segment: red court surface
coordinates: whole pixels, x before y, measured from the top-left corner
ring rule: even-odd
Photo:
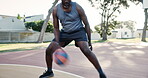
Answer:
[[[100,63],[102,67],[108,78],[148,78],[148,43],[134,43],[116,42],[107,42],[103,43],[94,43],[93,46],[93,51],[99,60]],[[99,78],[98,74],[94,67],[93,66],[81,52],[79,49],[74,46],[68,46],[63,49],[68,53],[68,54],[70,58],[70,61],[68,65],[60,67],[54,63],[53,64],[53,68],[56,70],[58,70],[71,73],[86,78]],[[21,51],[16,52],[12,52],[0,53],[0,64],[14,64],[31,66],[44,67],[46,67],[45,60],[45,49],[38,49],[40,50]],[[43,73],[38,73],[39,75]]]

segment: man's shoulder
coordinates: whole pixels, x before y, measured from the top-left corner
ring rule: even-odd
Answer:
[[[56,11],[58,7],[59,7],[61,3],[57,4],[55,7],[54,5],[53,11]]]
[[[80,6],[78,3],[75,3],[77,11],[78,10],[82,10],[81,4]]]

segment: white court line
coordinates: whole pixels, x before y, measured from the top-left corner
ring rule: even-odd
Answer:
[[[0,64],[0,66],[4,65],[13,66],[20,66],[31,67],[35,68],[46,69],[45,67],[41,67],[37,66],[27,65],[15,64]],[[71,73],[59,70],[53,69],[55,71],[67,74],[77,77],[81,78],[85,78],[84,77]]]

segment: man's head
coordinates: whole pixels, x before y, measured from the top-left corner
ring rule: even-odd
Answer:
[[[62,0],[63,9],[64,8],[66,9],[69,8],[71,4],[71,0]]]

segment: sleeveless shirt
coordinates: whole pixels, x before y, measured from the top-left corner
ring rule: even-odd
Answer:
[[[65,12],[62,8],[62,3],[58,4],[57,7],[57,16],[60,21],[61,25],[62,25],[62,29],[61,30],[68,33],[76,31],[81,29],[82,27],[83,29],[83,25],[80,17],[78,12],[76,8],[76,2],[71,2],[72,7],[70,12]]]

